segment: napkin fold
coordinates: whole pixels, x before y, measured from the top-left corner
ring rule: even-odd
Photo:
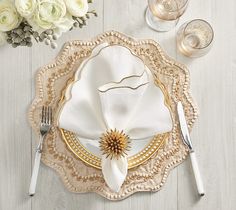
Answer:
[[[148,81],[148,77],[146,72],[142,72],[142,75],[138,76],[137,75],[124,78],[120,82],[114,83],[114,82],[103,85],[98,88],[100,98],[101,106],[105,124],[107,128],[112,129],[123,130],[125,131],[126,126],[138,103],[144,92],[147,87]]]
[[[121,157],[118,159],[112,159],[112,160],[103,155],[102,158],[102,170],[104,178],[107,184],[110,188],[111,189],[116,192],[120,192],[119,191],[127,175],[128,169],[128,164],[127,157]]]
[[[97,54],[89,58],[76,75],[78,77],[76,82],[69,89],[70,93],[64,106],[62,107],[58,122],[58,127],[74,132],[80,137],[92,140],[99,140],[103,133],[111,129],[122,131],[130,137],[132,147],[132,141],[140,140],[148,138],[152,139],[156,134],[167,132],[172,129],[172,119],[169,111],[165,104],[165,97],[160,88],[155,85],[152,74],[139,58],[132,54],[127,48],[120,46],[106,46],[97,51]],[[102,171],[107,185],[114,191],[119,191],[127,175],[128,167],[128,156],[111,159],[105,155],[102,155]]]

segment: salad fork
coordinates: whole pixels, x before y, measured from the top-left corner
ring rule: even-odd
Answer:
[[[41,157],[42,152],[43,142],[46,136],[49,132],[52,125],[52,108],[49,106],[43,106],[42,109],[42,113],[40,127],[40,138],[39,143],[36,150],[35,157],[34,165],[29,189],[29,195],[32,196],[36,193],[35,192],[37,181],[38,174],[40,165]]]

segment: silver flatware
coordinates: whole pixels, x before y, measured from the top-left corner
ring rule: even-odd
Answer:
[[[29,189],[29,195],[32,196],[35,194],[36,187],[38,174],[40,165],[41,157],[42,152],[43,142],[46,136],[50,130],[52,123],[52,108],[48,106],[43,106],[42,109],[42,114],[40,126],[40,132],[39,143],[36,150],[35,157],[34,165]]]
[[[197,187],[199,195],[202,196],[206,195],[205,194],[202,180],[198,164],[195,152],[194,151],[191,141],[187,124],[185,116],[183,107],[181,102],[178,102],[177,106],[177,110],[180,126],[181,131],[182,135],[183,141],[188,147],[190,152],[190,157],[193,171]]]

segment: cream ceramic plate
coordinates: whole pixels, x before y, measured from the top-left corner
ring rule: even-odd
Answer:
[[[66,43],[60,53],[51,63],[40,68],[36,76],[36,87],[35,98],[29,110],[29,122],[36,133],[39,133],[39,128],[41,108],[44,105],[50,105],[53,109],[54,115],[59,112],[59,105],[62,94],[66,87],[74,77],[78,68],[92,53],[95,47],[106,42],[110,45],[119,45],[127,47],[134,55],[138,56],[151,71],[156,81],[160,81],[163,85],[169,96],[170,108],[173,121],[173,129],[160,147],[148,160],[136,167],[129,170],[126,179],[118,193],[112,192],[105,182],[101,170],[86,164],[71,150],[62,138],[61,132],[57,126],[56,117],[54,118],[53,125],[50,133],[46,138],[43,145],[42,161],[47,165],[57,171],[63,182],[68,190],[79,193],[88,192],[95,192],[108,199],[113,200],[118,200],[123,199],[136,192],[141,191],[159,191],[163,186],[172,168],[183,162],[187,155],[188,151],[182,141],[178,121],[176,114],[176,105],[177,101],[181,101],[183,105],[188,125],[191,129],[197,117],[197,110],[190,94],[189,87],[189,73],[185,66],[170,58],[164,53],[159,44],[152,40],[137,40],[117,32],[111,31],[102,34],[89,41],[73,41]],[[76,139],[75,143],[78,143],[89,150],[96,156],[99,156],[95,151],[91,149],[91,145],[87,146],[83,142]],[[71,148],[76,151],[76,145],[70,144]]]
[[[101,169],[101,152],[99,146],[99,140],[90,140],[80,137],[76,134],[71,132],[64,129],[60,129],[62,137],[71,151],[79,158],[86,163],[96,168]],[[130,169],[139,165],[143,163],[149,159],[160,147],[168,136],[168,133],[166,133],[161,135],[157,135],[153,138],[149,138],[137,141],[133,141],[132,144],[131,149],[128,153],[128,168]],[[80,72],[86,70],[86,65],[94,59],[105,49],[107,50],[109,47],[113,47],[115,45],[109,45],[104,42],[101,46],[97,46],[92,52],[90,57],[82,63],[76,72],[74,78],[69,83],[66,87],[62,95],[62,99],[60,103],[61,109],[65,104],[72,97],[71,90],[73,86],[77,81],[80,82],[81,77]],[[165,98],[165,104],[170,110],[170,106],[169,96],[163,84],[158,80],[156,80],[156,88],[159,88],[162,92]],[[145,71],[149,77],[152,77],[150,70],[143,64]],[[133,56],[132,52],[127,48],[123,48]],[[144,62],[142,60],[135,56],[139,61]],[[81,94],[78,89],[77,94]],[[94,73],[97,69],[93,69]],[[60,112],[58,116],[59,119]],[[96,77],[96,74],[93,75]],[[93,90],[96,91],[96,88]],[[99,67],[102,68],[102,66]]]

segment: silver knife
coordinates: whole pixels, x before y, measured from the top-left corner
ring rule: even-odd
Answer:
[[[183,142],[188,146],[190,153],[190,157],[193,171],[197,187],[199,195],[202,196],[206,195],[205,194],[202,180],[200,172],[198,165],[197,159],[194,151],[193,148],[191,141],[187,124],[185,117],[184,110],[181,102],[178,102],[177,107],[178,119],[179,117],[180,128],[182,135]]]

